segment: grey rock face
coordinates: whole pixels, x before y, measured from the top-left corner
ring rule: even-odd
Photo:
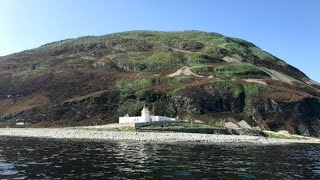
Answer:
[[[252,128],[246,121],[242,120],[236,124],[238,125],[238,126],[245,129],[251,129]]]

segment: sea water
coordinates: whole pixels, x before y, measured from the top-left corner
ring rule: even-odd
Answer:
[[[215,145],[188,143],[158,143],[116,142],[110,141],[98,142],[21,138],[12,138],[0,137],[0,175],[1,179],[278,179],[320,179],[320,145],[316,144],[267,145],[233,144],[215,144]]]

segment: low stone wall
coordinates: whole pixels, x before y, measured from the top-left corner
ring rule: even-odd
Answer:
[[[158,121],[154,122],[150,122],[136,123],[135,124],[136,129],[143,127],[149,126],[152,125],[162,125],[171,124],[180,123],[180,121]]]

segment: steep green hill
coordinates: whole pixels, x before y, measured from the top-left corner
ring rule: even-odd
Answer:
[[[284,129],[300,134],[319,136],[320,122],[320,85],[310,79],[302,72],[274,56],[262,50],[253,44],[244,40],[228,37],[215,33],[196,31],[166,32],[151,31],[132,31],[99,36],[90,36],[50,43],[37,48],[6,56],[0,58],[0,120],[7,123],[21,121],[46,124],[66,124],[73,125],[117,122],[118,117],[128,113],[132,115],[139,115],[141,107],[146,104],[152,107],[153,113],[171,116],[178,116],[184,119],[196,119],[205,121],[210,124],[220,124],[225,121],[239,121],[244,119],[252,125],[267,129],[275,130]]]

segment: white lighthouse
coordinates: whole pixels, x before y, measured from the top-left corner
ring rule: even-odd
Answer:
[[[144,106],[141,112],[142,123],[143,122],[150,122],[150,112],[148,108],[149,107]]]

